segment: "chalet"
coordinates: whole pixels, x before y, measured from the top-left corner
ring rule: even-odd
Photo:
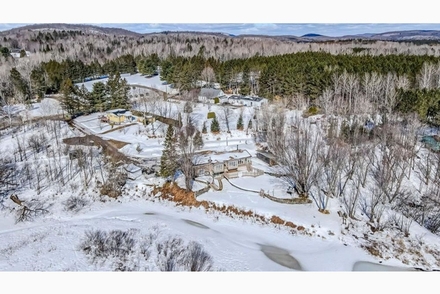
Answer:
[[[270,166],[277,165],[276,158],[272,153],[264,151],[258,151],[256,155],[258,159],[262,160]]]
[[[233,105],[245,106],[258,108],[262,106],[263,104],[267,103],[267,99],[266,98],[250,96],[245,96],[233,95],[229,97],[227,102]]]
[[[225,94],[222,90],[218,89],[208,88],[201,88],[198,98],[199,102],[210,103],[219,103],[226,102],[227,98]]]
[[[206,153],[195,158],[194,163],[195,174],[198,176],[207,175],[215,175],[222,174],[228,172],[236,171],[241,168],[246,168],[252,164],[252,157],[248,151],[244,150],[236,150],[238,151],[220,152],[215,152]]]

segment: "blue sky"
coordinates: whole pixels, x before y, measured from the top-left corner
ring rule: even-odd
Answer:
[[[400,30],[440,30],[440,24],[428,24],[406,23],[399,24],[383,23],[382,24],[376,23],[361,23],[357,24],[353,23],[266,23],[207,23],[203,24],[197,23],[105,23],[88,23],[95,25],[106,27],[117,27],[141,33],[146,33],[166,31],[191,31],[222,32],[236,35],[247,34],[280,35],[290,35],[299,36],[310,33],[315,33],[330,36],[340,36],[353,34],[372,33],[379,33]],[[24,23],[0,23],[0,31],[6,30],[25,25]]]

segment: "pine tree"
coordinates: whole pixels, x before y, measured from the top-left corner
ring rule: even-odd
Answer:
[[[248,123],[248,127],[247,128],[248,130],[252,130],[253,126],[252,125],[252,119],[250,119]]]
[[[202,133],[205,134],[207,133],[206,122],[205,120],[203,123]]]
[[[107,90],[110,96],[111,100],[111,108],[121,108],[128,109],[129,105],[128,92],[129,88],[125,79],[121,79],[120,75],[121,74],[117,73],[113,75],[110,75],[106,85],[107,86]]]
[[[237,130],[243,130],[243,117],[242,113],[240,113],[237,123]]]
[[[193,138],[193,143],[196,149],[201,149],[203,146],[204,145],[201,133],[197,130]]]
[[[14,67],[10,70],[10,79],[13,84],[15,89],[21,94],[25,101],[26,100],[30,100],[30,93],[29,86],[26,81],[22,76],[20,72]]]
[[[220,130],[219,123],[217,119],[215,118],[217,117],[214,117],[211,123],[211,132],[216,133],[218,133]]]
[[[173,175],[177,169],[177,162],[178,156],[176,146],[177,142],[175,136],[174,128],[172,125],[168,125],[165,141],[165,146],[161,158],[160,175],[163,177],[168,177]]]
[[[102,82],[97,82],[93,84],[93,88],[91,93],[89,96],[91,109],[93,109],[99,111],[104,111],[108,109],[108,105],[107,101],[108,97],[108,93],[106,85]]]
[[[80,107],[78,100],[74,98],[74,92],[75,90],[72,81],[68,78],[62,82],[61,89],[63,95],[62,97],[62,101],[61,103],[64,109],[71,115],[75,114],[79,111]]]

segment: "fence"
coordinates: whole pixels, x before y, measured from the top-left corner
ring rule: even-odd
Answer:
[[[253,168],[252,171],[244,171],[242,172],[242,176],[247,176],[256,177],[264,174],[264,171],[261,170],[256,168]]]

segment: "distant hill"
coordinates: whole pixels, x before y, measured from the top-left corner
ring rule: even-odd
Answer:
[[[261,34],[255,35],[238,35],[222,32],[179,31],[168,31],[142,34],[119,28],[112,28],[80,24],[50,23],[48,24],[36,24],[24,26],[1,32],[0,35],[4,35],[12,33],[17,33],[26,30],[36,31],[55,30],[68,30],[81,31],[85,33],[138,37],[156,35],[167,35],[190,34],[200,35],[223,36],[234,38],[264,38],[302,42],[309,42],[332,41],[355,39],[393,41],[440,41],[440,30],[419,30],[393,31],[381,33],[367,33],[352,35],[348,35],[336,37],[332,36],[327,36],[315,33],[309,33],[301,36],[287,35],[270,36]]]
[[[394,31],[376,34],[375,34],[370,37],[371,39],[384,40],[402,41],[405,40],[440,40],[440,31],[434,30],[410,30],[406,31]]]
[[[127,36],[140,37],[142,34],[127,30],[119,28],[110,28],[90,25],[76,24],[52,23],[49,24],[38,24],[28,25],[24,26],[1,32],[0,31],[0,35],[12,33],[17,33],[21,31],[29,30],[33,31],[60,30],[81,31],[87,33],[102,34]]]

